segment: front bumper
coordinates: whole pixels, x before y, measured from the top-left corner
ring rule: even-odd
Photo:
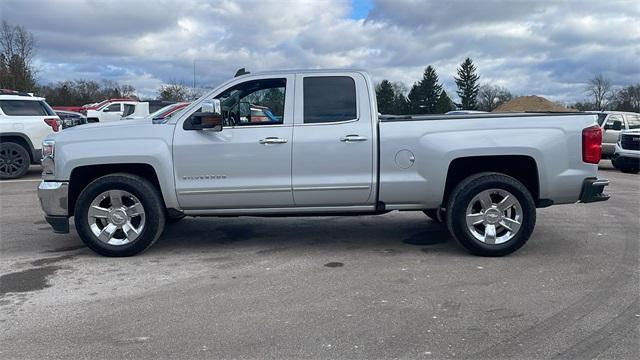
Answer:
[[[52,227],[55,233],[69,233],[68,194],[68,182],[42,181],[38,187],[38,195],[42,209],[45,214],[45,219]]]
[[[609,185],[609,180],[601,178],[588,178],[584,180],[580,197],[580,203],[587,203],[603,201],[607,200],[611,197],[607,194],[603,193],[605,187]]]

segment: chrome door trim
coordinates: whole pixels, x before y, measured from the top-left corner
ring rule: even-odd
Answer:
[[[308,123],[299,123],[293,125],[295,126],[309,126],[328,125],[337,125],[350,123],[359,121],[359,117],[357,118],[348,120],[333,122],[328,122]]]
[[[212,190],[188,190],[180,191],[178,195],[191,195],[214,194],[240,193],[248,193],[271,192],[284,192],[291,191],[291,188],[250,188],[246,189],[234,189]]]
[[[375,205],[363,205],[359,206],[339,206],[317,207],[295,207],[273,208],[230,208],[224,209],[199,209],[185,210],[183,211],[185,215],[197,216],[210,215],[235,215],[268,214],[291,214],[293,215],[303,213],[325,213],[329,214],[339,212],[372,212],[376,210]]]
[[[329,186],[307,187],[299,187],[293,188],[293,191],[324,191],[347,190],[366,190],[370,189],[370,186],[366,185],[361,185],[363,186]]]

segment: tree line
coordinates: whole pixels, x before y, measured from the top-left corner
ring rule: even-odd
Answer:
[[[393,82],[385,79],[376,85],[376,94],[379,112],[386,114],[404,115],[409,114],[440,114],[457,109],[491,111],[501,104],[511,99],[512,96],[508,89],[490,84],[480,84],[476,66],[470,58],[466,58],[457,69],[457,74],[454,78],[457,89],[456,93],[461,101],[455,103],[444,89],[440,82],[435,68],[430,65],[426,67],[420,80],[414,83],[405,98],[405,89],[401,83]]]
[[[480,84],[476,66],[471,59],[467,57],[458,67],[454,78],[459,101],[455,103],[443,88],[440,82],[435,68],[430,65],[425,68],[422,78],[413,84],[409,92],[403,83],[383,80],[375,86],[379,112],[389,114],[432,114],[443,113],[456,109],[491,111],[514,97],[507,88],[491,84]],[[4,88],[33,93],[45,97],[51,105],[79,105],[96,102],[109,98],[137,98],[134,86],[110,80],[97,81],[81,79],[39,85],[36,80],[37,70],[33,63],[37,43],[35,37],[24,26],[14,26],[3,20],[0,26],[0,88]],[[567,106],[579,110],[614,110],[640,112],[640,82],[616,89],[608,79],[599,73],[587,81],[584,99]],[[190,88],[181,82],[173,81],[168,84],[162,85],[157,89],[156,98],[160,100],[175,101],[191,101],[202,95],[200,90]]]

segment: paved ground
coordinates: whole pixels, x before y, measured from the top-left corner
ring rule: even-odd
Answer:
[[[610,202],[587,205],[565,205],[540,210],[538,225],[530,242],[516,254],[503,258],[481,258],[468,255],[455,245],[443,227],[431,222],[421,213],[393,213],[380,217],[265,219],[256,218],[188,219],[168,227],[158,243],[142,256],[120,259],[98,257],[83,247],[76,234],[54,235],[42,218],[35,193],[36,181],[0,182],[0,358],[332,358],[566,358],[637,359],[640,354],[639,258],[640,210],[640,176],[619,173],[606,164],[601,175],[612,179]],[[36,179],[38,169],[26,179]]]

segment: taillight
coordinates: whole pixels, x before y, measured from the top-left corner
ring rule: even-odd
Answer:
[[[58,132],[59,130],[60,125],[58,119],[52,118],[48,118],[44,119],[44,122],[51,127],[54,132]]]
[[[597,125],[592,126],[582,130],[582,158],[583,162],[594,164],[598,164],[601,158],[602,146],[601,148],[602,140],[602,129]]]

